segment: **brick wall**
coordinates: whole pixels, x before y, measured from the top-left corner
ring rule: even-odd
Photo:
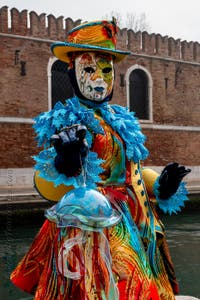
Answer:
[[[120,86],[120,74],[124,76],[129,68],[135,64],[145,67],[152,76],[153,84],[153,125],[194,126],[194,131],[174,130],[165,130],[150,128],[144,128],[144,132],[147,136],[147,146],[150,151],[150,157],[145,163],[151,165],[163,165],[170,161],[176,160],[189,165],[200,165],[200,157],[199,153],[200,145],[199,131],[200,119],[200,43],[175,40],[171,37],[163,37],[159,34],[143,32],[136,32],[124,29],[119,31],[118,49],[131,50],[132,54],[124,61],[116,65],[116,77],[114,95],[112,102],[126,106],[127,102],[126,85]],[[48,110],[48,83],[47,68],[49,60],[52,56],[50,50],[50,44],[56,40],[65,40],[68,30],[80,23],[80,20],[74,21],[69,18],[64,19],[63,17],[56,18],[52,15],[47,16],[44,14],[38,15],[34,12],[28,13],[25,9],[21,12],[14,8],[10,12],[12,26],[8,26],[9,9],[5,6],[0,9],[0,68],[1,72],[0,81],[0,117],[21,118],[21,123],[8,120],[4,122],[2,118],[0,123],[1,133],[3,137],[0,149],[0,168],[24,168],[32,167],[34,162],[31,157],[38,151],[34,139],[34,134],[31,123],[25,120],[32,118],[42,111]],[[21,75],[21,63],[25,61],[26,75]]]
[[[1,89],[0,94],[2,100],[0,106],[0,115],[13,117],[30,118],[47,108],[47,101],[48,96],[47,91],[47,65],[49,57],[49,44],[45,43],[37,43],[30,41],[19,39],[10,38],[8,37],[4,38],[0,37],[0,46],[3,51],[0,53],[1,65],[1,73],[2,75],[0,79]],[[26,76],[21,76],[21,61],[26,61]],[[19,56],[19,61],[15,61],[15,51],[20,49]]]
[[[150,57],[138,57],[133,54],[124,61],[116,65],[116,76],[114,100],[120,98],[119,102],[123,105],[127,105],[126,94],[126,85],[122,89],[120,86],[120,74],[125,74],[128,68],[136,64],[144,67],[150,72],[153,82],[153,119],[155,123],[164,124],[169,124],[191,126],[200,126],[200,64],[191,64],[184,61],[173,61],[162,59],[158,59]]]
[[[2,137],[0,151],[0,168],[25,168],[33,166],[34,162],[31,156],[36,154],[39,150],[34,139],[34,133],[31,125],[27,124],[1,123],[0,126],[0,130],[2,134]]]
[[[143,129],[143,132],[147,137],[146,145],[150,153],[149,157],[147,159],[144,163],[147,165],[163,166],[172,161],[176,161],[184,165],[200,165],[199,157],[200,158],[198,149],[200,149],[200,145],[199,134],[192,132],[178,131],[170,130],[172,131],[166,130],[167,131],[159,130],[155,130]]]

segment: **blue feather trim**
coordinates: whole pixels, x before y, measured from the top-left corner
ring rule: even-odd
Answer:
[[[54,161],[56,154],[55,150],[50,146],[50,140],[52,135],[59,132],[63,127],[70,126],[74,124],[80,124],[85,125],[88,129],[86,136],[89,148],[92,146],[93,134],[104,134],[104,131],[100,124],[100,121],[95,118],[95,111],[101,114],[103,119],[122,137],[126,147],[126,154],[129,160],[133,160],[135,162],[145,159],[148,155],[148,151],[144,145],[145,137],[141,132],[140,126],[137,119],[134,116],[134,114],[129,112],[128,109],[117,105],[108,106],[107,102],[97,105],[94,102],[94,107],[89,108],[81,104],[76,96],[67,100],[65,105],[58,101],[51,111],[42,113],[34,119],[35,123],[33,126],[37,135],[36,139],[39,147],[43,145],[44,149],[38,156],[34,156],[36,163],[35,169],[40,170],[40,176],[49,181],[53,181],[56,186],[62,184],[77,186],[77,178],[68,178],[64,175],[58,173],[54,166]],[[96,153],[90,151],[87,160],[86,181],[87,187],[94,187],[95,183],[100,181],[100,175],[103,170],[101,166],[103,161],[97,157]]]
[[[119,134],[125,143],[126,147],[126,153],[128,160],[132,160],[136,163],[140,160],[146,159],[149,153],[144,144],[146,138],[141,131],[141,128],[139,124],[138,119],[134,116],[134,112],[129,112],[128,108],[117,105],[110,105],[106,102],[99,103],[80,99],[83,104],[92,107],[94,111],[100,112],[103,118],[106,122],[108,124]]]
[[[129,112],[127,108],[117,105],[111,105],[110,107],[114,110],[114,114],[108,114],[106,111],[105,114],[102,110],[102,115],[103,115],[105,122],[106,120],[110,126],[118,133],[124,141],[126,146],[126,154],[129,160],[133,160],[135,163],[148,157],[149,153],[145,146],[144,145],[146,138],[141,131],[141,129],[138,121],[133,112]]]
[[[103,134],[104,133],[100,125],[98,120],[95,118],[93,109],[87,109],[80,105],[80,103],[77,97],[66,100],[66,105],[61,103],[62,102],[57,102],[53,109],[50,111],[42,113],[35,118],[34,117],[35,123],[33,127],[37,135],[36,139],[39,146],[50,147],[50,140],[51,136],[57,132],[59,132],[62,128],[67,126],[71,126],[75,124],[82,124],[91,129],[95,133],[99,133]],[[91,141],[91,137],[87,136],[87,142]]]
[[[33,156],[33,157],[36,162],[35,169],[39,171],[39,176],[47,180],[48,181],[54,182],[55,187],[61,185],[59,184],[64,184],[68,186],[72,185],[76,188],[80,187],[79,186],[79,182],[83,182],[83,177],[82,173],[80,176],[76,177],[67,177],[63,174],[58,173],[54,165],[54,160],[56,155],[56,151],[52,146],[51,148],[41,151],[38,156]],[[86,162],[87,167],[85,171],[86,171],[85,178],[86,176],[86,183],[87,187],[95,188],[96,187],[96,183],[100,181],[101,180],[99,176],[99,174],[103,172],[103,170],[101,166],[100,166],[103,161],[96,156],[98,155],[94,152],[89,151],[88,156]]]
[[[188,199],[187,194],[188,196],[188,192],[185,186],[186,184],[183,182],[181,182],[178,189],[175,194],[172,195],[169,199],[165,199],[165,200],[159,198],[159,189],[158,191],[159,185],[159,177],[158,177],[155,182],[153,188],[154,194],[156,197],[157,202],[161,210],[165,213],[169,213],[170,215],[173,213],[177,214],[177,212],[181,211],[181,208],[184,207],[185,203]]]

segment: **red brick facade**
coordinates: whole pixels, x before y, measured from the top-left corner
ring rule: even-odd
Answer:
[[[136,64],[145,68],[151,75],[153,83],[152,104],[153,120],[151,124],[145,124],[143,131],[147,137],[147,146],[151,152],[146,164],[151,165],[162,165],[175,160],[187,165],[200,166],[200,44],[176,40],[156,34],[141,33],[123,29],[119,31],[118,49],[131,50],[132,54],[122,62],[116,65],[116,76],[114,96],[112,102],[127,106],[127,96],[126,85],[120,87],[120,74],[125,75],[130,67]],[[53,41],[66,39],[66,32],[81,21],[74,22],[68,17],[63,27],[63,17],[56,18],[50,14],[46,19],[45,14],[38,15],[34,12],[29,13],[25,10],[20,12],[16,9],[11,9],[11,27],[8,26],[9,12],[7,7],[1,7],[0,12],[0,68],[1,72],[0,81],[0,120],[1,134],[0,161],[0,168],[24,168],[33,166],[32,156],[38,151],[34,138],[34,133],[29,120],[41,112],[48,110],[48,82],[47,69],[49,60],[52,56],[50,50],[50,45]],[[23,62],[25,62],[26,76],[21,75]]]

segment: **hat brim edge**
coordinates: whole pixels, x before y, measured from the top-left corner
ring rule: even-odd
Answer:
[[[91,51],[106,53],[111,54],[114,58],[114,62],[118,62],[122,60],[128,55],[132,52],[126,51],[124,51],[113,49],[92,45],[82,44],[76,44],[64,42],[58,42],[51,45],[51,50],[54,56],[55,56],[60,60],[69,63],[70,61],[69,53],[77,52],[82,51],[80,52]]]

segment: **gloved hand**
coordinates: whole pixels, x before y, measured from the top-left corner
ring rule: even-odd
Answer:
[[[186,169],[184,166],[180,166],[178,163],[174,162],[175,163],[169,163],[163,170],[159,178],[159,185],[160,185],[158,189],[159,191],[159,197],[162,199],[167,199],[173,195],[177,190],[184,176],[185,176],[191,171],[190,169]]]
[[[88,145],[85,139],[86,134],[87,130],[85,126],[77,124],[79,125],[74,125],[70,127],[66,127],[62,129],[62,131],[58,134],[56,134],[51,137],[51,141],[58,155],[55,158],[55,167],[59,173],[65,174],[68,177],[81,175],[82,167],[85,162],[86,157],[88,153]]]

